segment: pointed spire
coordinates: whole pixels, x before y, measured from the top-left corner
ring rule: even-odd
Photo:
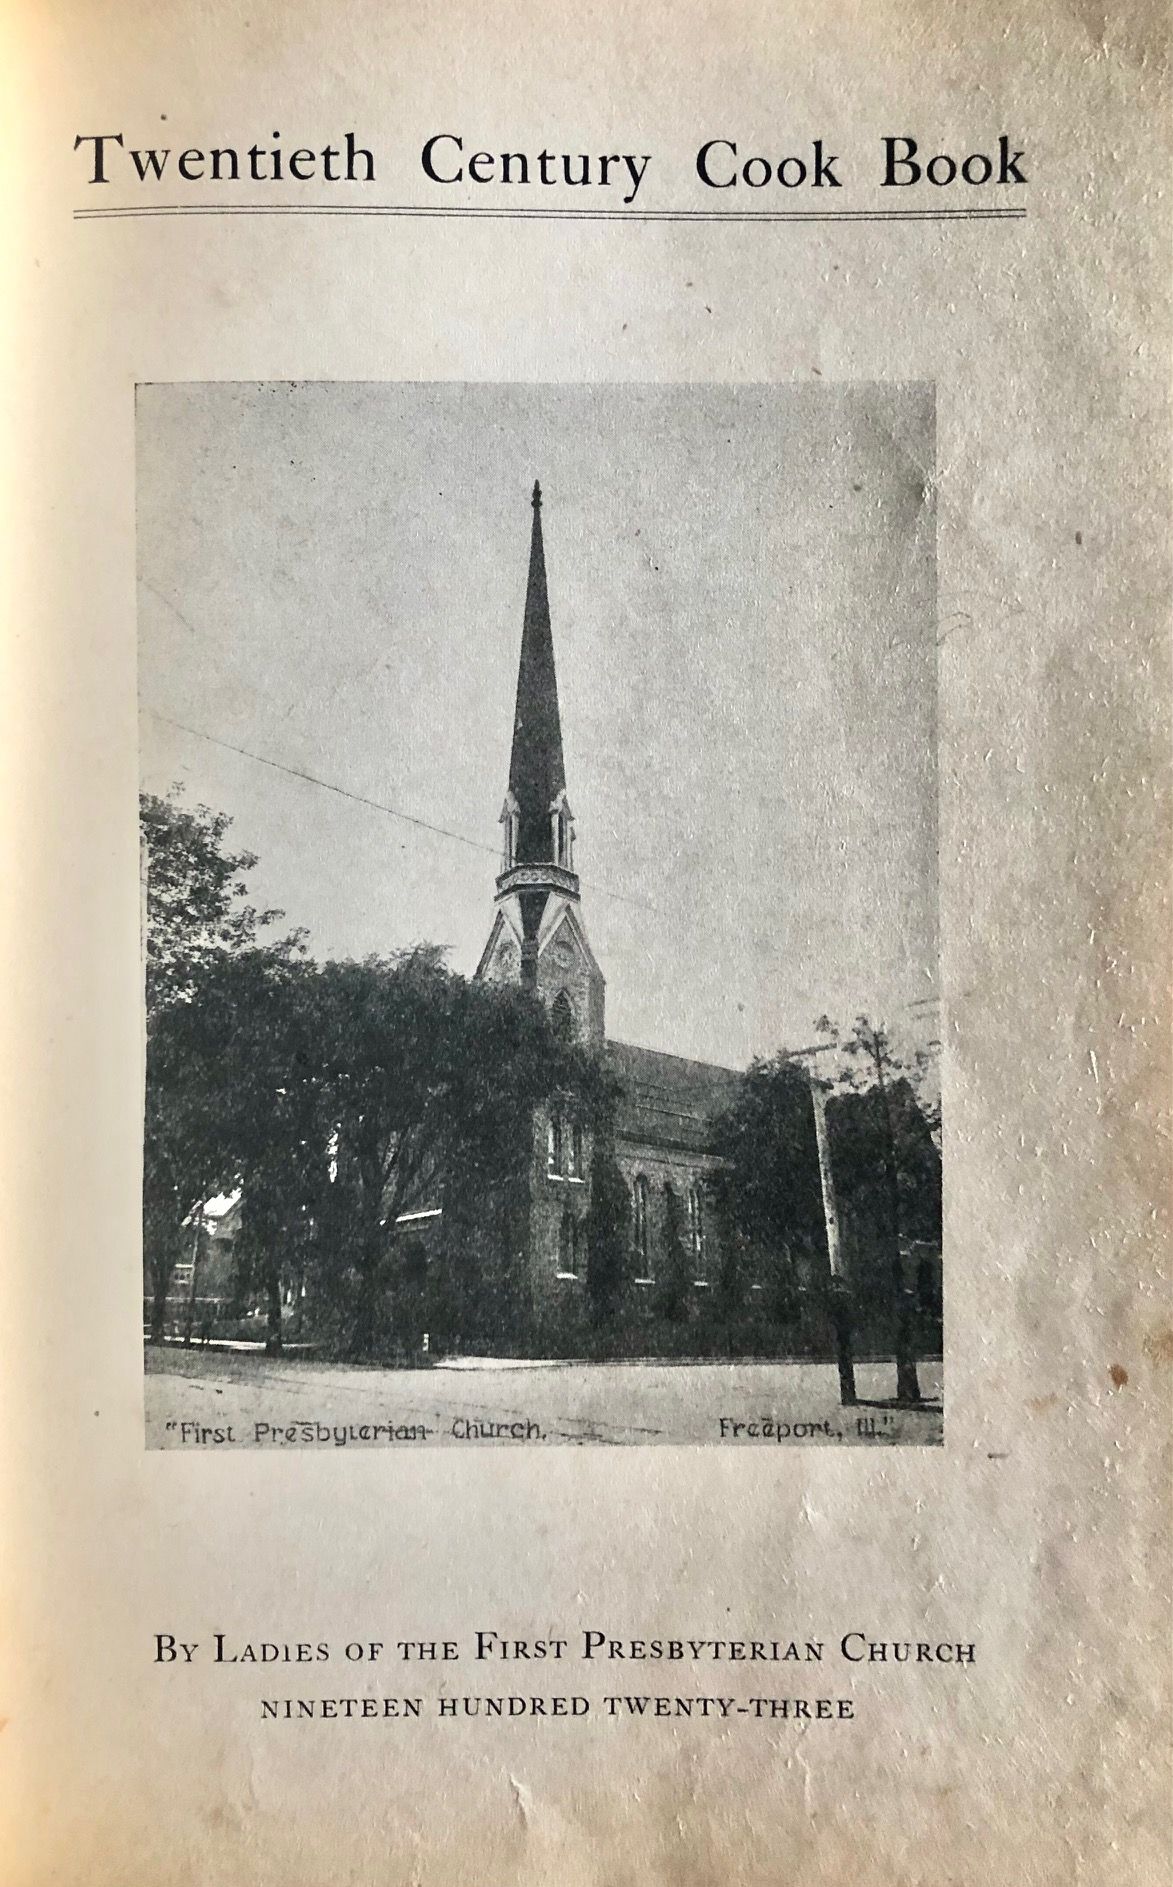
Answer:
[[[518,862],[549,861],[552,857],[550,806],[566,786],[542,533],[540,485],[535,481],[532,498],[533,521],[508,788],[517,802],[519,821],[516,858]]]

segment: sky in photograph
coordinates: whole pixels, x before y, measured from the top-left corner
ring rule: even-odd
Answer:
[[[729,1064],[811,1042],[817,1015],[884,1017],[907,1045],[936,1032],[936,652],[932,389],[918,385],[703,386],[269,383],[144,386],[136,396],[142,786],[230,814],[232,844],[256,853],[255,901],[281,907],[319,958],[391,953],[420,940],[446,945],[454,968],[471,974],[490,929],[511,736],[535,477],[539,478],[566,765],[586,926],[606,980],[609,1035]]]

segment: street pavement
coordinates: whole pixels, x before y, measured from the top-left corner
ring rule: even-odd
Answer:
[[[204,1451],[251,1446],[281,1452],[303,1447],[484,1446],[580,1443],[717,1444],[728,1446],[933,1445],[943,1442],[941,1362],[918,1365],[924,1407],[896,1409],[894,1363],[856,1365],[858,1408],[841,1408],[835,1365],[800,1362],[586,1364],[457,1359],[425,1369],[367,1368],[215,1350],[146,1348],[146,1445]]]

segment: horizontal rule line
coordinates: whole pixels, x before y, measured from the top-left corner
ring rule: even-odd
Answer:
[[[220,205],[215,203],[77,208],[72,212],[74,220],[144,219],[187,216],[265,216],[380,217],[531,221],[778,223],[969,221],[1022,220],[1027,214],[1024,206],[917,209],[838,209],[753,211],[690,209],[644,211],[549,208],[343,204],[319,205],[278,204]]]

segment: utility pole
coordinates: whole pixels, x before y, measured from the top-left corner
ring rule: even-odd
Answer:
[[[841,1403],[844,1407],[856,1406],[857,1400],[854,1367],[850,1286],[843,1266],[837,1205],[835,1196],[826,1118],[826,1085],[812,1073],[808,1073],[812,1101],[830,1272],[830,1309],[835,1335]]]
[[[895,1250],[895,1272],[896,1316],[895,1349],[897,1380],[897,1401],[902,1404],[918,1404],[920,1399],[914,1340],[915,1318],[911,1257],[904,1233],[900,1199],[897,1145],[890,1098],[884,1070],[884,1047],[876,1026],[870,1026],[862,1044],[874,1068],[881,1105],[885,1143],[885,1167]]]

